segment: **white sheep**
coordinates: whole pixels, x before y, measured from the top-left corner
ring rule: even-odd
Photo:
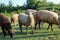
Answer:
[[[39,22],[36,17],[37,10],[29,9],[27,10],[26,10],[25,14],[29,15],[29,14],[31,11],[33,15],[35,20],[35,31],[38,23],[39,24],[39,28],[40,30],[43,25],[43,22]]]
[[[14,25],[15,27],[18,21],[18,15],[20,14],[15,14],[11,16],[11,23],[15,24]]]
[[[31,26],[32,30],[32,34],[33,32],[33,31],[34,19],[33,15],[31,15],[31,11],[29,15],[23,14],[19,14],[18,19],[19,24],[21,32],[22,32],[22,25],[25,25],[26,27],[26,33],[28,29],[28,26]]]

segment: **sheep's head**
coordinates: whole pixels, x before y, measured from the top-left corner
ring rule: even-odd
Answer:
[[[24,13],[28,15],[32,14],[34,17],[36,14],[37,10],[29,9]]]
[[[13,30],[12,30],[10,22],[8,24],[7,22],[7,27],[6,27],[8,32],[11,38],[12,36],[13,38]]]

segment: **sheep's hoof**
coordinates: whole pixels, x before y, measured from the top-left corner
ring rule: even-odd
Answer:
[[[12,38],[13,38],[13,36],[9,36]]]
[[[6,36],[7,35],[4,35],[4,39]]]
[[[47,30],[49,29],[48,27]]]
[[[4,38],[6,37],[5,35]]]
[[[41,30],[41,29],[42,28],[38,29]]]
[[[53,29],[52,30],[53,32]]]
[[[23,33],[22,30],[21,33]]]
[[[35,30],[36,30],[36,29],[35,28]]]
[[[22,33],[22,30],[19,31]]]
[[[25,33],[28,34],[28,32]]]

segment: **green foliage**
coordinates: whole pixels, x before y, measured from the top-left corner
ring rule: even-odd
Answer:
[[[25,5],[25,2],[23,6],[16,5],[18,6],[13,6],[13,4],[11,0],[9,0],[9,5],[6,5],[3,3],[0,4],[0,12],[6,13],[4,12],[6,12],[10,13],[14,11],[16,11],[18,13],[19,12],[23,12],[23,9],[25,11],[26,9],[30,9],[43,10],[49,10],[57,12],[60,10],[60,4],[55,4],[52,2],[47,2],[47,0],[27,0]]]
[[[4,12],[6,9],[5,5],[6,6],[4,3],[1,3],[0,6],[0,12]]]
[[[35,9],[35,5],[37,2],[37,0],[27,0],[27,5],[25,6],[29,9]]]

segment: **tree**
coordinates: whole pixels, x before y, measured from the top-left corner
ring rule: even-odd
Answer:
[[[27,2],[26,7],[26,8],[31,9],[38,9],[36,8],[47,6],[47,0],[27,0],[26,4]]]
[[[37,0],[27,0],[27,5],[25,6],[29,9],[35,9],[35,5],[37,2]]]
[[[11,0],[9,0],[9,7],[13,7],[11,6],[13,5]]]
[[[47,5],[47,0],[38,0],[35,6],[36,6],[36,9],[43,7],[46,7]]]
[[[1,3],[0,6],[0,12],[5,12],[6,8],[6,5],[3,3]]]
[[[13,5],[11,0],[9,0],[9,4],[7,8],[7,12],[10,12],[8,13],[12,12],[12,5]]]

